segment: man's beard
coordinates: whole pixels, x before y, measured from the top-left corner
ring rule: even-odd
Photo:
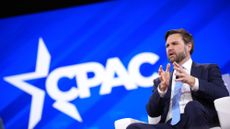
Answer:
[[[184,50],[184,51],[179,53],[175,55],[175,57],[170,59],[170,57],[168,57],[168,59],[172,64],[174,62],[179,63],[185,59],[186,57],[186,51],[187,51],[185,47]]]

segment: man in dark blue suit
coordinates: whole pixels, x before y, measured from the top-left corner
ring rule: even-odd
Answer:
[[[192,35],[184,29],[177,29],[173,30],[169,30],[165,36],[166,44],[166,50],[167,56],[170,62],[164,71],[161,65],[158,70],[159,78],[154,80],[154,89],[152,94],[146,107],[148,115],[152,117],[156,117],[161,116],[160,122],[158,124],[154,125],[139,123],[135,123],[128,126],[127,129],[208,129],[214,126],[218,126],[219,124],[217,113],[214,107],[214,100],[229,95],[229,94],[223,81],[219,67],[215,64],[199,64],[194,62],[191,57],[194,47],[194,43]],[[174,69],[170,72],[170,63]]]

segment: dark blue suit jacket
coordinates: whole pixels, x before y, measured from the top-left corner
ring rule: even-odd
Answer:
[[[199,90],[197,91],[191,91],[192,96],[193,100],[195,100],[199,102],[204,106],[207,111],[207,112],[211,114],[209,120],[210,126],[219,124],[218,120],[217,113],[214,107],[214,100],[221,97],[228,96],[229,94],[225,85],[224,84],[219,67],[215,64],[198,64],[193,62],[192,64],[191,71],[191,75],[199,79]],[[158,92],[157,87],[158,86],[160,82],[159,78],[158,78],[154,80],[154,88],[153,93],[150,98],[148,104],[146,105],[146,109],[149,116],[154,117],[160,116],[161,114],[161,118],[160,123],[165,123],[169,108],[170,99],[171,93],[171,84],[172,80],[170,80],[170,85],[167,91],[167,92],[163,98],[161,98]]]

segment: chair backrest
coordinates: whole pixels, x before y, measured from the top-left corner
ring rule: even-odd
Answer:
[[[220,98],[215,100],[214,103],[215,107],[217,111],[219,120],[221,127],[221,129],[230,129],[230,121],[229,123],[230,117],[230,110],[229,112],[230,106],[230,96],[228,96],[226,97]]]

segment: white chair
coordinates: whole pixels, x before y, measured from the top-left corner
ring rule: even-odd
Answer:
[[[219,120],[221,127],[221,129],[230,129],[230,121],[229,123],[230,117],[230,96],[226,97],[225,97],[217,99],[214,102],[215,108],[216,108]]]
[[[215,108],[216,108],[221,127],[213,127],[209,129],[230,129],[230,121],[229,123],[230,117],[230,96],[228,96],[226,97],[220,98],[215,100],[214,102]],[[133,123],[141,123],[156,124],[160,121],[160,117],[157,117],[153,118],[148,116],[148,122],[145,122],[141,121],[131,118],[125,118],[114,121],[115,129],[126,129],[128,125],[132,124]]]

